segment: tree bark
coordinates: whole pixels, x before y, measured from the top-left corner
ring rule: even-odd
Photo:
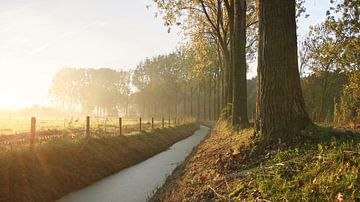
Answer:
[[[224,92],[224,96],[223,100],[224,107],[228,108],[229,102],[229,90],[230,88],[229,83],[229,79],[231,74],[230,69],[230,55],[228,51],[229,50],[224,51],[224,76],[223,80],[224,86],[223,85]],[[226,113],[226,117],[227,119],[227,115]]]
[[[247,111],[247,92],[246,69],[246,0],[235,0],[235,7],[234,30],[234,47],[233,54],[234,52],[233,63],[233,98],[232,105],[233,103],[232,116],[232,126],[240,126],[240,128],[245,128],[249,126],[249,123]]]
[[[229,38],[230,46],[229,57],[225,59],[228,60],[228,72],[229,72],[227,80],[228,84],[227,95],[227,104],[228,114],[232,114],[233,91],[234,86],[233,85],[234,76],[233,73],[234,65],[233,61],[234,55],[234,0],[230,0],[230,7],[228,8],[229,24]]]
[[[300,84],[300,77],[298,68],[297,51],[297,42],[295,12],[295,0],[259,0],[259,48],[258,57],[257,104],[256,108],[257,112],[256,123],[256,127],[257,131],[265,135],[265,140],[276,140],[280,138],[287,140],[292,140],[305,125],[311,122],[306,111]]]
[[[208,93],[208,120],[212,120],[212,98],[213,100],[212,93],[212,78],[209,78]]]

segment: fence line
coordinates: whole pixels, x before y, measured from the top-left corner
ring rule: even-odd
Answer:
[[[82,125],[82,130],[80,126],[80,128],[65,128],[65,121],[63,130],[59,129],[49,129],[41,131],[36,129],[38,124],[44,123],[44,121],[37,121],[36,117],[31,117],[30,130],[30,134],[28,135],[25,133],[17,135],[0,135],[0,151],[9,149],[3,146],[11,148],[10,149],[19,145],[30,145],[30,149],[34,149],[35,145],[43,143],[53,139],[65,137],[74,138],[90,138],[93,134],[99,136],[111,136],[122,135],[133,132],[137,131],[141,132],[146,129],[165,128],[165,120],[163,116],[156,124],[154,117],[151,117],[150,121],[143,123],[142,117],[139,117],[138,124],[132,124],[124,125],[122,116],[118,118],[118,124],[112,125],[108,125],[108,119],[105,120],[104,124],[104,128],[101,128],[101,125],[98,120],[92,121],[91,117],[87,116],[85,120],[85,124]],[[180,124],[185,119],[180,119],[174,118],[174,125]],[[171,117],[169,117],[168,121],[168,125],[170,128],[172,124]],[[98,122],[97,129],[95,126],[94,121]],[[111,129],[115,129],[115,132],[111,131]],[[75,122],[79,122],[78,118]]]

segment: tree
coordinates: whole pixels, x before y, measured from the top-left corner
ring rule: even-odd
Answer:
[[[246,0],[235,0],[235,5],[234,30],[234,41],[233,62],[234,66],[233,67],[233,99],[232,103],[233,103],[232,123],[234,126],[239,125],[243,128],[249,125],[247,110],[247,94],[246,71],[246,23]]]
[[[338,53],[337,46],[332,37],[330,32],[326,28],[325,23],[318,25],[310,28],[310,31],[306,39],[303,44],[304,48],[303,48],[307,53],[303,55],[304,66],[320,80],[320,85],[321,89],[320,94],[320,107],[318,112],[317,121],[324,121],[326,117],[326,103],[329,92],[329,87],[332,81],[330,73],[334,71],[340,71],[336,64],[336,60]]]
[[[85,114],[90,114],[95,111],[97,116],[107,116],[111,115],[115,116],[119,115],[121,108],[125,108],[125,111],[127,111],[128,100],[130,92],[130,85],[129,72],[121,71],[116,71],[108,68],[94,69],[86,69],[64,68],[57,73],[53,79],[53,83],[49,93],[52,98],[57,102],[60,103],[62,109],[71,110],[72,112],[79,111]]]
[[[238,124],[241,110],[241,120],[247,124],[247,116],[246,105],[246,76],[238,76],[235,81],[233,77],[235,72],[234,62],[240,57],[246,65],[246,57],[243,57],[234,52],[235,41],[234,29],[236,25],[234,22],[235,18],[235,12],[234,0],[154,0],[155,3],[163,17],[166,26],[170,26],[174,24],[179,25],[183,28],[185,34],[193,46],[197,46],[209,43],[216,44],[218,57],[220,66],[218,68],[220,73],[216,76],[222,76],[222,107],[227,108],[225,118],[229,118],[232,114],[234,124]],[[254,58],[254,46],[256,39],[252,27],[257,24],[257,19],[255,13],[255,1],[249,0],[249,7],[244,6],[242,14],[250,16],[241,29],[245,28],[250,30],[249,35],[244,37],[250,37],[249,44],[240,47],[244,49],[240,52],[247,52],[249,60]],[[238,110],[235,114],[231,113],[234,93],[242,93],[241,97],[240,95],[235,96],[242,99],[236,99],[237,106],[246,106]],[[237,87],[234,91],[234,85],[242,86],[239,92]],[[198,48],[194,50],[201,50],[204,48]],[[246,67],[245,72],[246,75]]]
[[[360,72],[356,73],[358,74],[351,74],[349,80],[349,82],[344,86],[343,93],[340,100],[339,105],[336,104],[335,111],[334,121],[336,125],[344,126],[345,125],[349,125],[353,127],[354,128],[359,128],[360,126]]]
[[[325,23],[326,29],[330,31],[333,36],[334,34],[335,41],[338,46],[337,48],[339,53],[337,62],[345,69],[349,71],[360,71],[360,8],[360,0],[352,0],[337,1],[331,0],[333,5],[327,13],[327,18]]]
[[[264,135],[266,141],[277,141],[277,137],[287,140],[292,140],[300,130],[304,128],[306,124],[310,123],[305,107],[300,84],[300,77],[298,68],[297,49],[296,21],[295,0],[259,0],[259,49],[258,54],[257,107],[256,130]]]
[[[52,85],[49,91],[50,97],[54,99],[60,106],[62,108],[73,113],[74,113],[80,104],[81,96],[82,91],[84,87],[84,83],[85,71],[81,69],[67,68],[63,68],[55,75],[52,81]]]
[[[347,74],[348,82],[343,88],[343,93],[340,100],[336,105],[335,116],[335,123],[342,125],[349,123],[351,123],[355,126],[360,123],[360,89],[360,83],[359,85],[360,77],[360,37],[360,0],[351,0],[338,1],[330,0],[333,5],[327,13],[326,25],[326,29],[330,31],[333,36],[336,43],[337,57],[336,64]]]

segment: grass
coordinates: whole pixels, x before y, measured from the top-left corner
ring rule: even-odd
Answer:
[[[72,191],[82,188],[98,180],[144,160],[166,149],[176,142],[191,135],[194,131],[198,129],[198,124],[194,122],[168,128],[151,130],[126,136],[96,136],[86,139],[87,138],[73,140],[64,138],[52,140],[43,144],[39,145],[32,151],[25,147],[19,147],[9,152],[0,153],[0,201],[53,201]]]
[[[36,126],[38,132],[44,131],[55,130],[84,130],[85,128],[86,121],[85,117],[69,117],[67,118],[38,118]],[[30,129],[30,118],[0,118],[0,135],[14,135],[26,133],[29,133]],[[100,129],[104,130],[106,129],[116,131],[119,127],[117,118],[91,118],[91,127],[93,130]],[[135,125],[139,124],[139,119],[123,119],[123,126]],[[152,119],[143,119],[142,122],[144,124],[150,124]],[[155,120],[155,124],[160,124],[162,120]]]
[[[178,200],[187,201],[253,201],[257,200],[268,201],[360,201],[360,134],[351,131],[343,132],[324,127],[313,127],[307,129],[308,136],[301,144],[286,146],[272,150],[260,151],[253,137],[253,130],[249,129],[236,132],[224,122],[219,122],[210,136],[198,149],[196,153],[168,180],[165,186],[156,193],[152,201],[174,201]]]
[[[43,118],[37,119],[36,128],[36,140],[37,144],[43,143],[55,138],[63,138],[80,139],[85,137],[85,118],[71,118],[66,119],[50,118]],[[30,137],[30,119],[22,118],[12,118],[6,119],[2,118],[0,121],[0,152],[10,151],[20,146],[29,145]],[[116,118],[90,118],[90,132],[91,136],[113,136],[119,134],[119,120]],[[122,134],[128,135],[128,134],[139,130],[139,119],[122,119]],[[151,119],[142,119],[142,130],[146,130],[151,129]],[[158,128],[162,127],[161,120],[155,119],[154,122],[154,128]],[[192,120],[189,119],[182,119],[181,124]],[[168,128],[168,121],[164,122],[164,126]]]
[[[360,162],[360,134],[350,132],[346,133],[334,131],[329,128],[318,127],[312,130],[313,136],[306,140],[304,144],[278,150],[273,153],[269,152],[262,156],[262,161],[260,165],[247,171],[247,179],[255,179],[253,185],[243,188],[250,190],[256,189],[261,195],[258,197],[274,200],[310,201],[323,200],[328,201],[341,200],[356,201],[360,200],[360,178],[359,174]]]

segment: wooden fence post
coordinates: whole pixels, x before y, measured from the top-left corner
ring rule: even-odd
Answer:
[[[90,116],[87,116],[86,119],[86,136],[87,138],[90,137]]]
[[[151,124],[151,128],[154,129],[154,117],[152,117]]]
[[[33,149],[34,149],[35,144],[36,130],[36,119],[37,118],[33,117],[31,119],[31,126],[30,141],[30,148]]]
[[[174,124],[176,127],[177,123],[177,118],[175,118],[174,120]]]
[[[142,118],[140,116],[139,121],[139,130],[141,133],[142,129]]]
[[[119,134],[122,135],[122,119],[120,116],[119,121]]]
[[[164,124],[165,120],[164,122],[164,117],[162,117],[162,128],[164,128]]]
[[[171,120],[170,116],[168,122],[170,128],[171,125]]]

